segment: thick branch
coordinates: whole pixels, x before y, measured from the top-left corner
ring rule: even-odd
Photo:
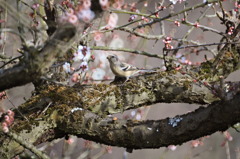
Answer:
[[[89,117],[80,118],[84,115],[83,111],[77,111],[67,116],[63,116],[59,121],[63,132],[67,134],[72,134],[87,139],[92,140],[109,145],[124,147],[130,149],[157,148],[172,145],[179,145],[185,142],[211,134],[218,131],[224,131],[233,125],[240,121],[240,94],[237,94],[233,100],[225,102],[217,102],[207,107],[201,107],[193,112],[170,119],[168,118],[161,120],[134,121],[132,120],[114,120],[110,118],[106,119],[102,119],[88,115]],[[170,124],[175,119],[180,121],[175,123],[177,125]],[[71,120],[66,120],[67,117]]]
[[[25,57],[26,59],[19,64],[11,68],[4,70],[0,72],[0,91],[17,86],[23,85],[33,81],[35,80],[45,73],[51,65],[55,62],[56,58],[64,54],[70,47],[76,32],[76,27],[70,24],[66,24],[59,27],[50,39],[45,43],[45,47],[40,51],[33,49],[28,52],[29,56],[30,57]]]
[[[26,103],[19,107],[19,110],[29,119],[30,123],[18,116],[16,111],[16,116],[14,124],[10,130],[22,137],[26,141],[36,145],[70,134],[90,140],[106,144],[129,148],[130,149],[153,148],[158,148],[164,146],[181,144],[187,141],[211,134],[217,131],[221,131],[225,130],[232,125],[240,121],[240,94],[236,95],[231,101],[225,102],[216,102],[207,107],[202,107],[195,111],[172,119],[167,118],[162,120],[150,121],[115,120],[112,118],[107,118],[101,117],[83,108],[79,95],[76,91],[80,88],[72,88],[51,86],[53,90],[43,90],[42,93],[33,97]],[[5,157],[9,158],[23,151],[23,149],[19,144],[12,140],[3,136],[0,138],[0,142],[3,143],[0,147],[1,151],[0,157]],[[101,85],[97,85],[92,88],[96,90],[103,89]],[[135,98],[139,101],[138,105],[149,104],[149,102],[141,103],[142,102],[139,98]],[[112,109],[117,107],[116,105],[111,107],[111,102],[107,103]],[[124,96],[120,96],[119,99],[125,99]],[[68,96],[64,97],[66,92]],[[108,90],[107,86],[103,87]],[[116,87],[115,85],[110,87]]]
[[[70,87],[50,85],[42,89],[38,95],[34,96],[18,108],[28,119],[30,123],[21,118],[23,116],[17,116],[18,112],[15,112],[16,118],[11,130],[27,141],[35,145],[61,137],[69,133],[70,129],[65,132],[61,128],[66,124],[63,120],[70,122],[75,122],[75,118],[72,118],[71,112],[76,109],[79,110],[85,110],[82,114],[78,116],[78,122],[85,121],[85,118],[90,116],[85,114],[95,115],[88,112],[87,110],[91,110],[100,116],[104,117],[104,114],[110,114],[122,112],[129,109],[133,109],[142,106],[162,102],[167,103],[178,102],[199,103],[204,104],[219,100],[218,98],[214,96],[210,90],[203,85],[192,82],[193,79],[187,75],[183,75],[174,71],[168,73],[164,72],[160,72],[152,74],[147,74],[133,78],[124,85],[108,85],[104,84]],[[17,143],[3,137],[0,140],[3,143],[1,149],[5,150],[0,155],[9,158],[23,151],[23,148]],[[86,131],[81,137],[90,139],[92,128],[91,124],[95,125],[100,121],[110,121],[108,120],[103,120],[98,117],[95,123],[90,123],[81,128]],[[101,136],[97,136],[91,140],[100,141]],[[71,133],[75,134],[74,129]],[[96,131],[95,133],[100,133]]]

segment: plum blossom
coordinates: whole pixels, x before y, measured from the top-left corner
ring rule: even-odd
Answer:
[[[2,131],[6,133],[9,132],[9,127],[14,121],[14,117],[15,113],[11,110],[8,110],[7,113],[8,114],[4,116],[4,119],[2,123],[1,122]]]
[[[178,1],[179,0],[168,0],[174,4],[176,4]]]
[[[68,21],[73,24],[77,23],[78,20],[76,15],[72,15],[68,17]]]
[[[33,9],[35,9],[39,8],[40,5],[38,3],[34,3],[32,6]]]
[[[130,15],[130,17],[128,21],[129,22],[130,22],[136,19],[138,16],[133,14],[134,15]]]
[[[108,0],[99,0],[100,6],[101,4],[102,9],[104,9],[108,7]]]
[[[191,145],[194,149],[195,148],[199,146],[202,146],[203,144],[203,142],[199,139],[197,140],[193,140],[191,141]]]
[[[80,69],[82,72],[86,72],[88,69],[88,63],[85,61],[83,61],[80,65]]]
[[[74,82],[78,82],[80,78],[79,74],[78,73],[74,73],[71,78],[71,81]]]
[[[80,10],[78,13],[77,11],[77,16],[79,19],[80,20],[85,21],[83,22],[89,23],[92,19],[93,21],[94,16],[95,18],[95,13],[89,9],[84,9]]]
[[[142,119],[142,115],[138,113],[135,118],[137,119],[135,120],[141,120]]]
[[[180,26],[180,22],[178,21],[174,21],[174,24],[179,27]]]
[[[91,6],[91,0],[84,0],[82,3],[82,7],[85,9],[89,9]]]
[[[106,152],[110,154],[112,153],[112,147],[110,146],[106,146],[105,149]]]
[[[168,0],[173,3],[171,4],[175,4],[174,5],[178,2],[180,3],[184,1],[187,1],[185,0]]]
[[[79,45],[78,48],[77,53],[74,53],[74,58],[73,59],[75,62],[80,61],[88,61],[90,59],[91,55],[90,48],[86,46]]]
[[[6,92],[4,91],[2,92],[0,92],[0,100],[8,98],[6,96]]]
[[[232,141],[233,139],[233,138],[229,132],[227,131],[223,132],[223,133],[225,137],[228,141]]]
[[[97,33],[94,33],[94,41],[98,42],[102,40],[103,34],[99,32],[95,32]]]
[[[65,14],[61,16],[59,20],[61,20],[59,21],[63,23],[64,22],[68,22],[73,24],[77,24],[78,20],[77,16],[74,14],[74,10],[70,8],[69,8],[67,12],[65,12]]]
[[[70,63],[66,62],[65,63],[63,66],[63,70],[67,73],[70,73],[71,72]]]
[[[174,151],[176,150],[177,146],[173,145],[169,145],[168,148],[169,150]]]
[[[199,26],[200,26],[198,22],[197,21],[194,25],[194,27],[199,28]]]
[[[109,16],[108,20],[107,24],[108,22],[108,27],[113,28],[117,26],[118,19],[118,15],[115,13],[111,13]]]
[[[173,47],[170,43],[172,42],[172,38],[170,37],[166,37],[163,41],[164,45],[165,43],[165,48],[168,49],[173,49]]]

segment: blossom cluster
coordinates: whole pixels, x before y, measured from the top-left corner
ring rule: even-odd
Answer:
[[[63,7],[67,8],[67,12],[62,16],[60,18],[60,22],[68,22],[73,24],[77,24],[78,20],[82,21],[86,23],[88,23],[95,18],[95,13],[90,9],[91,5],[91,0],[84,0],[80,1],[80,2],[76,7],[71,1],[67,0],[65,0],[61,3]]]
[[[90,48],[86,46],[79,45],[76,53],[74,53],[73,58],[73,63],[77,64],[78,66],[78,68],[76,69],[73,67],[71,67],[71,64],[67,62],[62,66],[64,71],[69,74],[73,74],[71,79],[73,83],[74,82],[80,81],[79,80],[80,77],[79,74],[84,73],[89,69],[88,65],[89,61],[93,61],[95,58],[91,53]]]
[[[177,2],[182,3],[183,1],[187,1],[185,0],[169,0],[174,6]]]
[[[8,110],[6,114],[5,116],[4,114],[4,119],[1,125],[2,125],[2,129],[4,133],[5,131],[5,133],[9,132],[9,126],[13,123],[14,119],[14,112],[12,110]]]
[[[235,12],[239,12],[240,6],[240,2],[238,2],[236,1],[234,5],[235,5],[235,9],[234,10]]]
[[[0,92],[0,100],[5,99],[6,99],[7,95],[6,97],[6,92],[4,91],[2,92]]]
[[[163,42],[165,45],[165,49],[173,49],[173,47],[170,43],[172,42],[172,38],[170,37],[166,37],[163,41]]]

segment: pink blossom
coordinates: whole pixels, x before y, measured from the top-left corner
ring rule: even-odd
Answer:
[[[71,81],[76,83],[77,82],[78,82],[80,77],[78,73],[74,73],[72,76]]]
[[[144,3],[144,7],[147,7],[148,6],[148,2],[146,0]]]
[[[108,0],[99,0],[100,5],[103,7],[107,6],[108,4]]]
[[[66,13],[66,15],[73,15],[74,14],[74,10],[71,8],[70,7]]]
[[[97,32],[95,33],[94,34],[94,40],[98,42],[102,40],[103,34],[98,32]]]
[[[233,139],[233,138],[229,132],[227,131],[223,132],[223,133],[225,137],[228,141],[232,141]]]
[[[129,22],[130,22],[137,18],[137,15],[130,15],[130,17],[128,21]]]
[[[6,116],[5,114],[4,119],[7,123],[10,122],[10,118],[7,114]]]
[[[143,16],[142,15],[141,19],[146,22],[149,22],[149,19]]]
[[[4,133],[8,133],[9,132],[9,128],[7,127],[3,127],[2,129]]]
[[[77,17],[81,20],[87,23],[89,23],[92,19],[93,21],[94,16],[95,18],[95,13],[89,9],[81,9],[81,10],[77,12]]]
[[[183,68],[180,66],[178,67],[176,67],[175,70],[181,70]]]
[[[82,5],[83,9],[89,10],[91,6],[91,1],[89,0],[84,0]]]
[[[234,30],[234,27],[233,26],[229,28],[228,31],[228,35],[232,35]]]
[[[72,138],[70,138],[67,140],[65,141],[69,144],[72,144],[74,141],[74,139]]]
[[[15,113],[13,111],[9,109],[8,111],[7,109],[7,113],[8,115],[13,117]]]
[[[197,28],[199,28],[199,23],[197,22],[193,25]]]
[[[6,92],[4,91],[2,92],[0,92],[0,100],[5,99],[6,99]]]
[[[115,0],[115,3],[111,6],[117,9],[121,9],[124,4],[124,0]]]
[[[172,42],[172,38],[170,37],[166,37],[163,41],[165,45],[165,48],[168,49],[173,49],[173,46],[169,44]]]
[[[199,140],[192,140],[191,142],[191,146],[194,148],[199,147],[197,146],[203,145],[203,142]]]
[[[180,22],[178,21],[174,21],[174,24],[179,27],[180,26]]]
[[[109,27],[113,28],[117,26],[118,19],[118,15],[115,13],[111,13],[109,16],[108,21],[109,22],[107,22]]]
[[[2,127],[7,127],[8,125],[6,122],[2,122]]]
[[[168,44],[172,42],[172,38],[171,37],[167,37],[162,41],[166,44]]]
[[[169,145],[168,148],[169,150],[174,151],[176,150],[177,146],[173,145]]]
[[[70,23],[75,24],[77,23],[78,19],[76,15],[71,15],[68,20]]]
[[[111,154],[112,152],[112,147],[110,146],[106,146],[105,149],[107,153]]]
[[[240,9],[240,3],[236,1],[235,3],[235,7],[239,9]]]
[[[84,61],[80,64],[80,68],[82,72],[86,72],[88,69],[88,63],[85,61]]]
[[[33,9],[37,9],[39,6],[39,4],[37,3],[33,4],[32,7]]]

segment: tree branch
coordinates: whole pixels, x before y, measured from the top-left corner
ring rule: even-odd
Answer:
[[[0,75],[0,91],[14,87],[26,84],[35,80],[45,73],[46,73],[49,67],[53,64],[57,57],[61,56],[62,55],[70,48],[76,33],[76,27],[70,24],[66,24],[61,26],[60,26],[53,35],[45,44],[44,48],[43,49],[39,51],[34,48],[28,48],[28,52],[25,54],[29,54],[29,56],[24,58],[26,58],[26,59],[17,65],[11,68],[5,70],[1,70]]]
[[[202,107],[193,112],[183,115],[156,121],[150,120],[145,121],[127,120],[116,120],[113,118],[106,118],[104,111],[117,113],[128,109],[159,102],[178,102],[180,97],[185,101],[189,93],[181,93],[182,88],[181,86],[173,88],[165,83],[167,86],[161,87],[157,86],[153,87],[152,93],[157,92],[154,99],[149,95],[149,100],[143,100],[146,98],[138,98],[138,96],[142,97],[141,93],[148,95],[144,89],[136,92],[137,86],[130,87],[126,85],[125,89],[115,85],[110,85],[101,84],[90,86],[70,87],[56,86],[50,85],[39,94],[33,97],[27,102],[19,107],[19,110],[28,118],[30,122],[25,121],[15,110],[15,121],[11,127],[10,131],[14,132],[32,144],[37,145],[44,142],[63,137],[70,134],[90,140],[116,146],[123,147],[130,149],[153,148],[157,148],[174,144],[174,145],[181,144],[187,141],[211,134],[217,131],[223,131],[234,124],[240,121],[240,94],[238,94],[230,101],[222,102],[215,102],[207,107]],[[23,151],[23,147],[12,140],[2,136],[0,142],[3,143],[0,147],[0,157],[6,157],[10,158]],[[170,96],[164,88],[164,87],[177,92],[174,96]],[[144,80],[142,76],[136,78],[143,87]],[[196,99],[201,91],[191,94],[192,98]],[[118,88],[122,89],[125,94],[119,95]],[[180,79],[185,83],[189,80],[185,77]],[[145,90],[152,86],[145,84]],[[159,77],[163,81],[167,80],[163,77]],[[144,78],[148,79],[151,77],[147,76]],[[118,96],[117,101],[114,95]],[[96,101],[92,102],[98,98],[99,102]],[[169,79],[169,84],[173,81]],[[110,91],[110,87],[115,89]],[[98,94],[103,94],[100,98]],[[159,84],[164,86],[164,83]],[[131,94],[135,91],[136,94]],[[176,85],[179,85],[177,81]],[[89,100],[91,96],[92,100]]]

